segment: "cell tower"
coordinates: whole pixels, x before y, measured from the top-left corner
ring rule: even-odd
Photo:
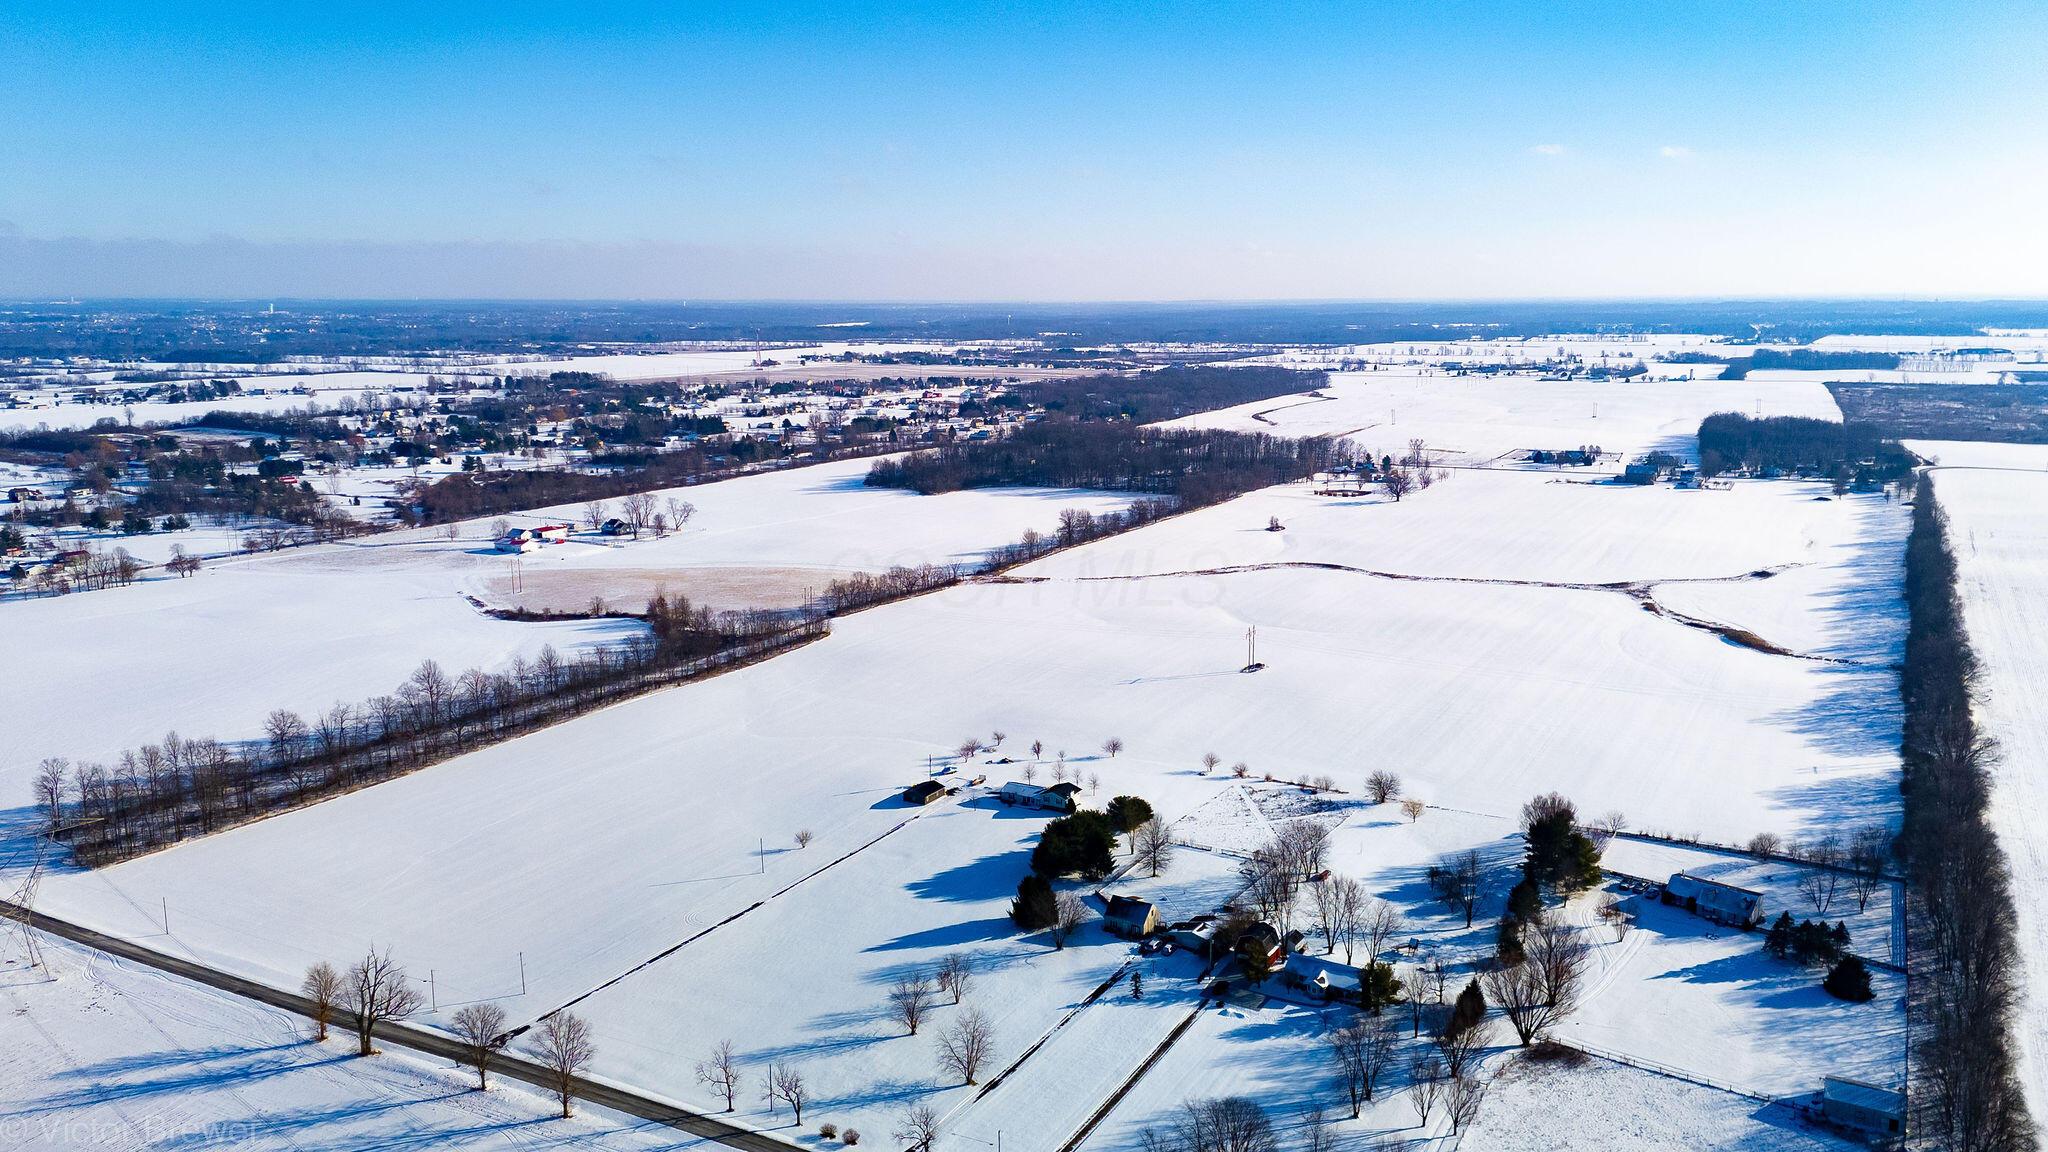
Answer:
[[[1247,657],[1242,672],[1255,672],[1262,669],[1264,665],[1258,661],[1256,654],[1256,626],[1252,626],[1247,629],[1245,636],[1247,647]]]

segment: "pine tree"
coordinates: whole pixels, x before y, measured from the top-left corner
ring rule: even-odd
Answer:
[[[1865,1002],[1874,998],[1870,975],[1864,962],[1853,954],[1843,958],[1829,973],[1823,982],[1823,989],[1840,999],[1857,1002]]]

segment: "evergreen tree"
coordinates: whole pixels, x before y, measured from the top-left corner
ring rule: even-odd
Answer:
[[[1843,1000],[1865,1002],[1874,998],[1870,975],[1864,962],[1858,957],[1851,955],[1843,958],[1829,973],[1823,982],[1823,988],[1832,995]]]
[[[1034,931],[1050,927],[1055,921],[1057,914],[1056,900],[1049,882],[1043,877],[1034,874],[1023,877],[1010,910],[1012,921],[1024,931]]]

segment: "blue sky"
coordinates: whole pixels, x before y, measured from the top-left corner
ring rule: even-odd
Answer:
[[[2040,5],[1632,4],[1203,5],[461,5],[16,4],[0,14],[0,293],[982,299],[1389,298],[1766,294],[2044,295],[2048,229],[2035,205],[2048,170],[2048,72],[2029,59],[2048,31]]]

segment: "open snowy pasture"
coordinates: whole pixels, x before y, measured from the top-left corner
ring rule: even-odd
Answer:
[[[2029,472],[2048,472],[2048,445],[1965,441],[1905,440],[1904,446],[1930,464],[1945,470],[1964,469],[1995,469]]]
[[[355,1058],[351,1039],[314,1043],[308,1022],[296,1016],[52,937],[39,938],[47,972],[27,969],[11,926],[0,946],[0,1013],[8,1019],[6,1044],[0,1044],[0,1145],[25,1150],[92,1148],[127,1150],[226,1147],[253,1149],[447,1148],[475,1152],[562,1148],[695,1149],[716,1147],[677,1131],[586,1107],[567,1121],[555,1117],[554,1104],[529,1087],[496,1079],[489,1093],[476,1091],[472,1073],[395,1049],[370,1059]]]
[[[636,611],[658,590],[716,609],[799,606],[837,576],[927,564],[977,564],[993,549],[1014,542],[1029,528],[1051,535],[1066,508],[1099,514],[1123,508],[1130,500],[1122,494],[1027,488],[969,490],[931,496],[864,486],[871,461],[857,459],[761,473],[708,484],[657,490],[652,494],[663,515],[671,498],[695,509],[682,531],[611,538],[593,532],[584,504],[566,504],[381,535],[330,548],[306,549],[275,562],[294,571],[342,574],[374,569],[409,572],[495,605],[567,612],[583,612],[594,597],[613,607]],[[568,523],[577,527],[571,541],[515,557],[493,549],[494,526],[500,521],[513,528]],[[606,501],[607,516],[620,515],[620,501]]]
[[[1485,464],[1528,449],[1568,449],[1595,444],[1607,452],[1632,454],[1658,449],[1684,457],[1697,456],[1697,428],[1705,416],[1722,411],[1841,420],[1840,410],[1824,386],[1816,382],[1782,383],[1706,380],[1544,380],[1529,376],[1464,376],[1396,369],[1333,374],[1321,393],[1326,399],[1282,397],[1188,417],[1180,424],[1299,436],[1343,436],[1375,454],[1405,455],[1411,439],[1423,439],[1435,459],[1454,464]]]
[[[618,619],[515,623],[490,618],[467,598],[582,612],[593,597],[635,611],[659,588],[721,608],[799,604],[837,575],[899,564],[968,562],[1032,529],[1052,532],[1064,507],[1105,511],[1123,506],[1121,496],[1044,490],[986,490],[931,496],[863,487],[867,461],[849,461],[673,490],[699,509],[684,532],[622,540],[589,533],[516,559],[491,549],[488,520],[459,525],[455,541],[437,527],[214,562],[186,580],[158,573],[133,586],[1,604],[0,656],[9,670],[11,740],[0,748],[0,808],[27,802],[27,777],[42,756],[100,759],[174,729],[187,737],[251,738],[272,708],[313,712],[389,691],[425,658],[448,668],[498,667],[550,644],[563,651],[629,636],[639,625]],[[180,541],[193,552],[231,551],[232,529],[216,529],[102,540],[152,560]],[[91,680],[35,670],[57,654],[120,653]],[[560,523],[583,514],[564,506],[505,518],[515,524]]]
[[[1948,538],[1957,562],[1964,621],[1980,666],[1977,713],[1982,733],[1998,741],[2001,755],[1992,770],[1991,819],[2013,872],[2020,949],[2024,958],[2023,1007],[2014,1031],[2035,1114],[2048,1107],[2048,994],[2048,909],[2037,896],[2048,884],[2048,704],[2042,692],[2048,681],[2048,519],[2048,472],[2004,467],[2027,457],[2014,445],[1916,445],[1914,450],[1943,459],[1944,466],[1934,471],[1936,499],[1947,518]],[[1998,463],[1948,464],[1963,459]],[[2033,448],[2036,461],[2048,449]]]
[[[1058,950],[1043,933],[1019,934],[1007,912],[1047,813],[1008,808],[970,788],[971,801],[943,800],[878,841],[574,1005],[605,1039],[598,1072],[718,1111],[725,1103],[695,1081],[690,1069],[721,1039],[730,1039],[750,1078],[779,1063],[801,1071],[815,1096],[806,1127],[827,1121],[879,1136],[914,1102],[975,1118],[990,1113],[1019,1147],[1055,1147],[1070,1132],[1041,1113],[1042,1140],[1024,1127],[1051,1093],[1031,1090],[1065,1082],[1093,1062],[1112,1080],[1133,1070],[1143,1055],[1131,1032],[1163,1034],[1173,1023],[1166,988],[1136,1011],[1116,1011],[1128,995],[1128,982],[1090,1002],[1135,956],[1135,948],[1089,924]],[[1162,876],[1112,880],[1106,890],[1148,898],[1174,916],[1214,911],[1242,888],[1234,860],[1188,851]],[[1023,1059],[986,1102],[939,1066],[938,1038],[969,1010],[981,1012],[992,1027],[991,1057],[977,1079],[984,1085]],[[949,953],[966,958],[973,980],[960,1006],[942,993],[914,1036],[892,1012],[887,996],[899,978],[932,975]],[[791,1121],[786,1106],[776,1115],[752,1091],[739,1105],[742,1119],[769,1128]],[[1077,1126],[1098,1095],[1066,1091]],[[1004,1102],[1021,1095],[1027,1110],[1016,1116]]]
[[[122,935],[158,934],[159,903],[170,903],[173,946],[267,981],[292,982],[307,963],[389,943],[414,970],[435,969],[449,1000],[516,994],[523,951],[530,993],[507,1007],[527,1020],[592,988],[886,832],[905,818],[895,794],[965,736],[1007,731],[1006,755],[1035,737],[1110,794],[1143,794],[1171,818],[1192,812],[1228,783],[1200,772],[1205,751],[1283,780],[1329,772],[1351,790],[1374,767],[1399,771],[1412,794],[1442,806],[1508,817],[1532,794],[1559,789],[1593,812],[1620,808],[1636,823],[1739,841],[1762,829],[1792,836],[1893,811],[1896,726],[1876,704],[1891,697],[1890,675],[1766,654],[1640,610],[1629,598],[1604,591],[1387,580],[1345,572],[1290,569],[1121,584],[1063,582],[967,585],[841,619],[828,639],[763,664],[629,702],[313,807],[99,871],[53,876],[43,889],[47,906]],[[1263,672],[1240,673],[1248,625],[1258,626]],[[802,852],[775,851],[808,828],[817,840]],[[1114,759],[1097,750],[1112,735],[1128,748]]]
[[[1396,502],[1377,490],[1362,496],[1318,496],[1311,482],[1274,487],[1038,561],[1018,573],[1084,579],[1155,575],[1263,565],[1331,565],[1408,577],[1552,584],[1671,584],[1691,581],[1744,582],[1757,572],[1814,568],[1824,575],[1811,591],[1866,584],[1896,597],[1907,517],[1899,507],[1875,495],[1830,499],[1826,484],[1745,480],[1724,491],[1621,485],[1569,471],[1453,470],[1447,479]],[[1772,593],[1794,586],[1756,580],[1758,589]],[[1787,596],[1788,604],[1802,611],[1808,597]],[[1284,530],[1266,530],[1276,517]]]
[[[429,656],[449,668],[497,667],[551,644],[563,651],[625,638],[641,625],[617,619],[514,624],[484,615],[443,582],[409,573],[369,569],[308,575],[280,555],[212,564],[191,578],[161,577],[122,587],[0,604],[0,659],[9,693],[0,750],[0,810],[28,804],[30,775],[42,757],[103,760],[174,729],[187,737],[245,738],[259,735],[263,718],[275,707],[314,712],[391,690]]]

